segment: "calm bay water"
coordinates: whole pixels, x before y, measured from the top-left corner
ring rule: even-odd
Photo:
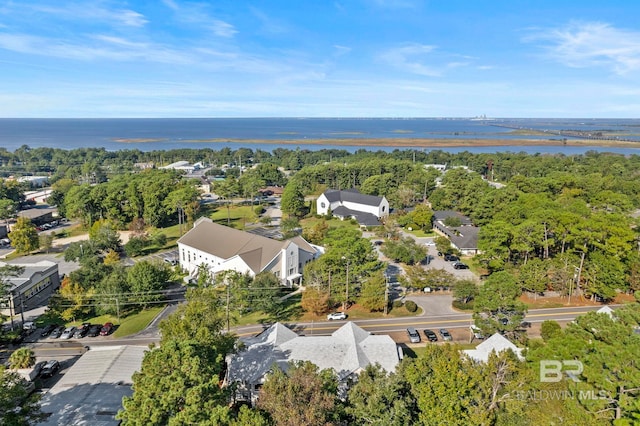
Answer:
[[[0,146],[12,152],[24,144],[32,148],[43,147],[70,149],[89,147],[102,147],[110,151],[129,149],[145,151],[187,148],[236,149],[242,147],[271,151],[279,147],[290,149],[300,148],[314,150],[329,148],[344,149],[352,152],[361,149],[392,151],[395,147],[340,146],[332,144],[332,140],[373,138],[380,139],[408,138],[463,139],[513,139],[546,140],[561,137],[552,135],[526,136],[513,132],[517,127],[551,131],[568,130],[591,132],[601,131],[618,132],[626,138],[640,141],[640,120],[622,119],[507,119],[485,120],[455,119],[389,119],[371,118],[363,119],[307,118],[239,118],[235,119],[195,118],[191,119],[0,119]],[[640,148],[549,146],[481,146],[475,147],[429,148],[450,152],[512,152],[581,154],[588,151],[602,151],[626,154],[640,154]],[[322,144],[305,144],[303,139],[318,139],[327,142]],[[297,140],[298,144],[277,144],[281,140]],[[260,139],[261,144],[249,143]]]

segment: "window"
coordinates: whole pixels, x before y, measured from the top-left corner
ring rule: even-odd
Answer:
[[[382,206],[382,212],[385,212],[386,206]]]

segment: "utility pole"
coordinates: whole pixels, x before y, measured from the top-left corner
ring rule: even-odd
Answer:
[[[343,256],[342,259],[347,261],[346,262],[346,286],[345,297],[345,301],[343,305],[343,310],[346,311],[348,305],[349,291],[349,273],[350,259],[347,258]]]
[[[226,314],[227,332],[231,331],[230,330],[230,305],[229,307],[230,301],[230,287],[228,283],[227,282],[226,291],[227,289],[226,300]]]
[[[388,279],[386,275],[385,276],[385,293],[384,312],[385,317],[388,313],[388,298],[389,294],[388,289]]]

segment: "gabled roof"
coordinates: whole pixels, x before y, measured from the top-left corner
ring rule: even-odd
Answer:
[[[352,210],[344,206],[339,206],[333,210],[332,214],[337,217],[343,218],[347,218],[354,217],[358,221],[359,225],[368,226],[380,226],[381,224],[377,216],[373,214],[354,210]]]
[[[240,256],[254,272],[259,272],[275,258],[289,243],[288,241],[279,241],[235,229],[215,223],[207,218],[201,218],[195,223],[193,228],[178,240],[177,242],[211,254],[223,259],[229,259],[235,256]]]
[[[252,233],[238,230],[215,223],[210,218],[200,218],[194,223],[194,227],[178,240],[179,243],[213,255],[222,259],[229,259],[238,255],[255,274],[261,271],[277,256],[292,243],[311,253],[317,253],[316,249],[299,236],[283,241],[276,240]]]
[[[522,360],[522,354],[521,356],[522,349],[518,348],[511,342],[499,333],[495,333],[490,337],[476,347],[476,349],[468,350],[464,350],[463,352],[473,359],[479,362],[487,362],[492,352],[499,353],[506,350],[511,350]]]
[[[449,217],[455,217],[459,218],[463,226],[473,225],[473,224],[470,218],[458,212],[451,210],[443,210],[439,211],[433,211],[433,220],[438,221],[443,221]]]
[[[358,373],[368,365],[378,363],[387,371],[394,371],[400,359],[400,354],[394,341],[388,335],[373,335],[349,321],[329,336],[299,336],[278,322],[256,337],[243,339],[245,343],[245,350],[233,355],[229,363],[228,382],[240,382],[259,383],[274,365],[284,369],[290,360],[310,361],[321,369],[333,369],[338,375],[339,379],[343,379],[354,373]]]
[[[359,204],[363,205],[374,206],[379,206],[384,198],[382,197],[362,194],[356,189],[352,189],[348,190],[325,190],[324,195],[329,202],[350,202]]]

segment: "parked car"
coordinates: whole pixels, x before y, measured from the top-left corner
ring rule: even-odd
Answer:
[[[60,369],[60,365],[58,361],[56,360],[50,360],[46,362],[46,363],[42,368],[40,372],[40,377],[45,378],[51,377]]]
[[[76,328],[75,326],[71,326],[64,329],[64,330],[60,336],[60,339],[70,339],[74,334],[76,330]]]
[[[523,328],[530,328],[532,327],[532,323],[528,321],[523,321],[520,323],[520,327]]]
[[[453,264],[454,269],[469,269],[469,267],[467,264],[457,261]]]
[[[444,329],[439,329],[439,333],[444,341],[451,341],[452,339],[452,337],[448,330]]]
[[[460,260],[458,256],[453,254],[445,254],[444,256],[444,260],[447,261],[458,261]]]
[[[509,319],[505,317],[503,317],[499,319],[499,322],[504,326],[508,325],[509,323]]]
[[[100,331],[100,335],[103,336],[105,336],[111,333],[113,329],[114,325],[110,322],[106,322],[102,327]]]
[[[347,317],[347,315],[343,312],[334,312],[327,315],[327,320],[345,320]]]
[[[435,342],[438,340],[437,335],[433,331],[429,329],[426,329],[423,331],[427,340],[431,342]]]
[[[479,339],[484,339],[484,335],[482,333],[480,329],[473,325],[472,326],[471,324],[470,329],[473,334],[474,338]]]
[[[408,327],[410,328],[407,328],[407,333],[409,337],[410,342],[413,343],[419,343],[421,340],[420,336],[416,329],[412,327]]]
[[[32,321],[28,321],[23,323],[23,332],[28,335],[29,334],[33,333],[37,328],[36,323]]]
[[[86,336],[87,335],[90,324],[83,324],[82,326],[78,327],[75,331],[73,335],[74,338],[82,338]]]
[[[87,333],[87,337],[95,337],[99,335],[102,328],[102,325],[98,324],[95,324],[90,326]]]
[[[65,330],[65,326],[58,326],[50,333],[49,337],[54,339],[59,338],[64,331]]]
[[[57,324],[49,324],[44,327],[42,333],[41,331],[41,336],[44,337],[46,337],[50,335],[58,326]]]

